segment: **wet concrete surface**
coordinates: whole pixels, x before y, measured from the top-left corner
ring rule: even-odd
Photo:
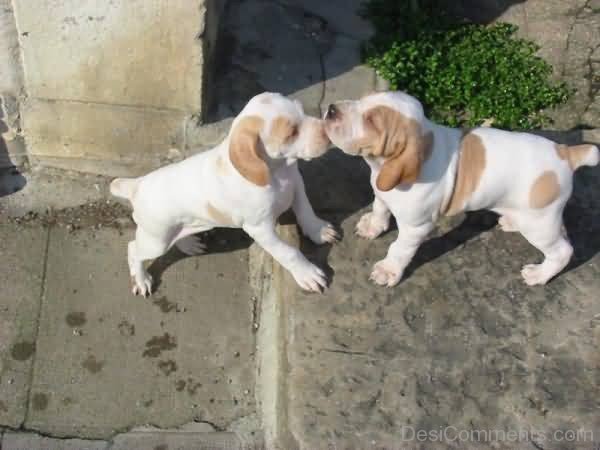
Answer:
[[[41,228],[24,230],[12,224],[0,224],[0,291],[0,425],[18,428],[25,418],[31,371],[36,351],[36,343],[37,323],[42,287],[46,246],[47,230]]]
[[[220,253],[185,258],[174,250],[150,269],[161,284],[153,297],[145,299],[131,295],[126,257],[126,245],[134,229],[92,228],[70,231],[63,227],[36,227],[29,224],[3,225],[3,236],[12,242],[3,242],[3,257],[7,264],[25,264],[33,267],[12,267],[10,273],[2,273],[2,319],[1,424],[16,428],[21,425],[54,436],[79,436],[87,438],[105,438],[136,425],[149,423],[164,427],[173,427],[194,420],[211,422],[218,430],[226,430],[231,423],[255,413],[253,299],[248,281],[247,242],[225,231],[215,235],[214,246]],[[46,263],[43,257],[48,237]]]

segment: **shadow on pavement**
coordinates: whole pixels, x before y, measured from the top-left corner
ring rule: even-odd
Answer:
[[[24,188],[26,184],[26,179],[15,166],[12,162],[9,155],[7,145],[2,135],[4,133],[8,131],[8,129],[2,120],[3,116],[2,109],[0,106],[0,198],[17,192]]]
[[[154,293],[160,287],[163,273],[170,267],[183,259],[192,258],[201,258],[210,254],[231,252],[248,248],[253,242],[246,233],[240,229],[218,228],[197,235],[207,246],[207,253],[198,255],[187,255],[180,251],[174,246],[165,254],[154,260],[147,269],[154,281],[153,288]]]

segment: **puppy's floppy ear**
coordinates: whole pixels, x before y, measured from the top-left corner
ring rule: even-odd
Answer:
[[[269,184],[270,180],[270,174],[268,166],[263,158],[264,148],[260,136],[260,131],[264,123],[262,118],[255,116],[249,116],[241,119],[232,132],[229,147],[229,156],[233,165],[240,174],[246,179],[256,185],[261,186],[265,186]]]
[[[387,159],[383,165],[376,181],[377,188],[382,191],[388,191],[400,184],[412,184],[416,182],[421,171],[422,166],[424,162],[430,154],[433,142],[433,133],[428,133],[424,136],[420,136],[420,129],[416,132],[410,133],[406,141],[406,145],[403,151],[399,151],[393,156]]]
[[[370,111],[366,118],[379,133],[379,138],[374,146],[373,155],[386,157],[376,181],[376,186],[381,191],[388,191],[400,184],[411,184],[417,181],[423,164],[431,150],[434,136],[430,133],[423,137],[421,133],[421,126],[416,120],[408,118],[399,112],[387,107],[377,107]]]

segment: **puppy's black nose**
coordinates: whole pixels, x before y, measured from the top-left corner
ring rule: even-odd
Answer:
[[[335,119],[338,113],[338,109],[337,108],[334,104],[330,104],[328,107],[325,117],[327,119]]]

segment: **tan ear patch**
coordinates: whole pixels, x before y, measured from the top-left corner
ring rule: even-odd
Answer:
[[[207,213],[211,221],[217,224],[222,225],[233,225],[234,221],[230,215],[223,212],[215,207],[209,202],[208,202],[206,206]]]
[[[462,211],[467,201],[477,189],[486,166],[486,150],[481,138],[475,134],[470,133],[463,136],[461,143],[459,158],[455,181],[454,189],[446,207],[441,210],[447,215],[455,215]]]
[[[269,134],[268,138],[268,142],[270,146],[276,147],[280,147],[287,142],[296,135],[297,131],[297,127],[293,124],[291,120],[283,116],[278,116],[273,120]]]
[[[367,156],[382,157],[386,158],[377,178],[376,182],[377,190],[388,191],[400,184],[411,184],[417,181],[421,171],[422,165],[429,157],[433,146],[433,134],[429,133],[423,137],[421,125],[414,119],[410,118],[399,112],[386,106],[377,106],[365,112],[363,118],[365,125],[365,135],[362,140],[356,142]]]
[[[232,163],[236,170],[246,179],[252,183],[259,186],[265,186],[269,184],[270,180],[270,174],[268,166],[263,158],[264,148],[260,136],[260,132],[264,123],[263,119],[257,116],[248,116],[241,119],[231,134],[229,149],[229,156]]]
[[[559,158],[568,162],[571,169],[575,170],[581,166],[587,158],[593,146],[591,145],[585,144],[573,146],[569,146],[558,144],[556,144],[555,147],[557,154]]]
[[[560,193],[560,187],[558,177],[555,171],[544,171],[533,183],[530,191],[529,200],[530,207],[537,209],[541,209],[549,205],[559,197]]]

